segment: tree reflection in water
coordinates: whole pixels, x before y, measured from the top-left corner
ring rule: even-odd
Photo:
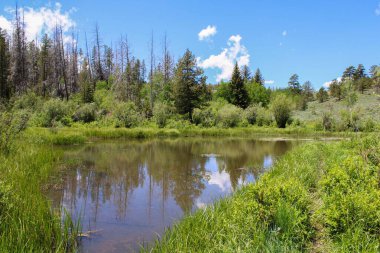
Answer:
[[[196,139],[154,140],[119,142],[103,142],[68,148],[65,152],[65,159],[72,161],[70,167],[65,170],[63,184],[60,190],[48,192],[49,197],[53,200],[54,206],[67,209],[75,218],[80,216],[84,230],[102,229],[101,236],[84,242],[82,246],[83,251],[94,249],[98,252],[116,252],[138,247],[139,243],[153,239],[156,232],[160,233],[175,220],[179,219],[183,214],[205,206],[220,197],[224,196],[247,182],[253,182],[267,168],[271,165],[274,159],[284,153],[298,143],[285,141],[261,141],[245,139],[232,139],[228,138],[214,139]]]

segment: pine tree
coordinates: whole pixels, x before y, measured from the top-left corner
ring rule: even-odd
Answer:
[[[342,79],[345,80],[353,80],[354,78],[354,77],[356,70],[354,66],[349,66],[349,68],[348,66],[344,72],[343,71]]]
[[[81,88],[82,94],[82,98],[83,102],[88,103],[94,102],[93,101],[94,91],[90,76],[89,67],[87,58],[85,58],[82,65],[81,71],[79,75],[79,83]]]
[[[306,101],[310,101],[313,100],[313,95],[314,91],[312,85],[310,81],[307,81],[303,84],[302,89],[302,94],[306,100]]]
[[[190,119],[194,108],[198,107],[201,103],[201,96],[205,91],[206,87],[205,82],[206,82],[206,78],[203,73],[203,70],[197,66],[196,57],[187,49],[182,58],[178,61],[175,72],[174,91],[174,103],[178,113],[183,114],[187,114]]]
[[[264,78],[263,77],[259,68],[258,68],[255,73],[253,79],[254,82],[263,86],[264,86],[265,82]]]
[[[229,85],[229,89],[231,93],[231,100],[230,102],[235,105],[242,108],[246,108],[247,107],[249,103],[249,99],[247,91],[245,88],[244,81],[240,73],[239,68],[237,63],[235,63],[235,65]]]
[[[299,82],[299,76],[297,74],[293,74],[290,78],[288,83],[289,87],[293,94],[300,94],[302,90]]]
[[[47,34],[45,34],[42,40],[41,48],[39,58],[40,82],[42,87],[41,88],[40,94],[45,97],[47,92],[50,90],[51,84],[49,83],[49,79],[51,79],[52,70],[51,65],[51,55],[50,57],[52,46],[52,42],[49,38]]]
[[[6,36],[6,32],[0,28],[0,103],[2,99],[3,100],[7,100],[10,98],[11,94],[11,89],[8,78],[10,65],[10,58],[9,45]]]
[[[354,78],[354,80],[358,80],[362,78],[366,77],[364,65],[363,67],[363,64],[359,64],[355,71],[353,76]]]
[[[242,72],[242,77],[244,82],[246,83],[251,80],[252,76],[251,78],[251,73],[249,67],[246,65],[244,65],[241,72]]]
[[[342,86],[337,80],[333,80],[329,87],[330,95],[333,97],[337,98],[339,102],[343,97],[343,93]]]

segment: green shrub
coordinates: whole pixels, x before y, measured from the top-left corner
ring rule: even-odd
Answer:
[[[331,113],[325,112],[323,112],[322,117],[322,127],[324,131],[329,131],[333,130],[333,119]]]
[[[161,128],[165,127],[169,118],[173,115],[174,109],[174,108],[169,105],[165,103],[164,103],[159,102],[155,104],[153,110],[154,119],[159,128]]]
[[[238,125],[241,121],[242,109],[239,108],[231,104],[227,104],[222,107],[218,112],[217,117],[217,121],[219,125],[226,128],[230,127],[234,127]]]
[[[279,95],[275,97],[273,101],[271,103],[271,109],[273,113],[276,123],[279,128],[285,128],[285,127],[291,116],[291,102],[287,96],[283,94],[279,94]]]
[[[262,107],[258,107],[257,111],[256,124],[259,126],[269,126],[272,124],[273,120],[271,111],[267,109]]]
[[[129,128],[134,127],[138,125],[138,121],[142,118],[139,114],[137,110],[137,108],[135,104],[131,102],[121,102],[117,104],[115,109],[113,113],[116,120],[116,127],[124,127]]]
[[[0,153],[9,154],[14,144],[16,137],[26,128],[29,118],[29,114],[25,110],[21,110],[13,113],[13,111],[0,113]]]
[[[252,105],[248,107],[244,110],[244,116],[248,123],[252,125],[256,123],[257,118],[258,114],[258,107],[260,107],[256,105]]]
[[[216,114],[211,107],[206,107],[208,108],[201,109],[197,108],[193,111],[192,120],[196,125],[199,125],[205,127],[212,127],[216,125],[217,114],[216,116]]]
[[[375,121],[370,118],[367,118],[364,122],[361,127],[361,131],[367,132],[371,132],[375,131],[376,127]]]
[[[73,116],[73,120],[76,121],[80,121],[86,123],[88,123],[94,121],[96,117],[96,105],[93,103],[89,103],[91,104],[85,103],[87,104],[84,104],[76,110],[76,111]]]
[[[56,123],[61,121],[64,117],[69,115],[69,109],[67,103],[59,99],[51,99],[44,104],[42,112],[42,126],[47,127],[51,127],[55,125]]]
[[[15,100],[13,107],[15,109],[24,109],[34,111],[40,109],[42,102],[41,98],[38,96],[33,92],[27,92],[27,93],[17,98],[19,99]]]

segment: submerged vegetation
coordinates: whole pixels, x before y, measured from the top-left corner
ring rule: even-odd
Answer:
[[[245,186],[230,197],[219,201],[215,204],[186,217],[157,240],[151,252],[302,252],[306,251],[317,252],[378,252],[380,245],[379,229],[380,225],[379,151],[380,147],[378,136],[370,136],[361,140],[357,139],[335,143],[314,143],[301,146],[283,157],[270,172],[264,174],[256,184]]]

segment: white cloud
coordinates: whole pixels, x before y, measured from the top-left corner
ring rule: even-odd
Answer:
[[[198,33],[198,37],[201,41],[213,36],[217,33],[217,31],[216,26],[212,26],[208,25],[205,29],[203,29]]]
[[[287,36],[287,30],[285,30],[282,32],[282,36]]]
[[[12,25],[11,21],[7,20],[4,16],[0,16],[0,28],[1,28],[7,31],[7,32],[11,32],[12,30]]]
[[[275,83],[275,81],[273,80],[265,80],[265,84],[271,85]]]
[[[375,10],[375,14],[378,16],[380,16],[380,2]]]
[[[70,29],[75,28],[76,24],[70,16],[72,12],[76,11],[76,9],[72,9],[69,11],[63,12],[61,3],[57,3],[52,7],[41,7],[37,9],[27,7],[20,9],[20,13],[24,14],[25,27],[26,31],[26,36],[28,40],[32,40],[41,35],[41,33],[46,33],[51,34],[54,30],[57,25],[61,26],[64,34],[70,31]],[[0,15],[0,27],[2,24],[9,25],[11,21]],[[6,12],[14,13],[14,9],[7,9]],[[64,36],[64,41],[68,41],[70,40],[68,36]]]
[[[329,82],[325,82],[323,85],[323,87],[327,88],[331,87],[329,86],[334,82],[332,81],[327,81]],[[340,82],[342,81],[342,77],[340,77],[336,78],[337,81]]]
[[[213,68],[221,69],[221,73],[217,75],[216,80],[218,82],[222,80],[226,80],[230,79],[234,66],[235,62],[237,62],[239,66],[248,65],[250,60],[250,56],[245,46],[241,44],[242,37],[239,35],[234,35],[229,38],[227,43],[228,47],[223,49],[222,52],[217,55],[212,55],[203,61],[198,57],[198,65],[204,69]]]

